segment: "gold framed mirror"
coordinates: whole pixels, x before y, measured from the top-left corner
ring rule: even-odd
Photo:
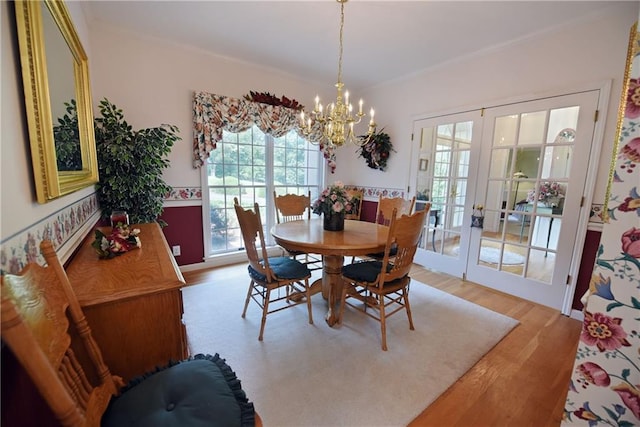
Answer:
[[[60,0],[47,0],[41,1],[17,0],[15,5],[17,28],[22,68],[24,92],[37,201],[43,203],[96,183],[98,179],[98,173],[88,66],[88,60],[65,4]]]

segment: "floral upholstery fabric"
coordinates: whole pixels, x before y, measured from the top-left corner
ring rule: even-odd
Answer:
[[[640,426],[640,191],[640,145],[640,57],[638,53],[640,39],[635,32],[631,54],[632,64],[619,143],[620,149],[616,161],[607,212],[610,221],[604,224],[596,262],[584,311],[584,321],[566,401],[562,425],[615,426]]]

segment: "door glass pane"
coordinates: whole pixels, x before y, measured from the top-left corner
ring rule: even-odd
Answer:
[[[518,148],[516,151],[515,167],[513,172],[514,176],[517,172],[521,179],[531,178],[535,178],[538,172],[540,160],[541,146],[536,147]]]
[[[448,180],[444,179],[433,179],[433,187],[431,192],[432,194],[432,200],[436,206],[441,207],[445,201],[447,196]]]
[[[439,125],[437,128],[437,133],[438,137],[446,138],[450,140],[452,135],[453,135],[453,124],[442,124],[444,125]]]
[[[451,210],[453,210],[452,215],[452,227],[450,228],[454,229],[459,230],[462,225],[464,217],[464,206],[456,206]]]
[[[495,119],[494,130],[493,146],[515,145],[516,137],[518,122],[518,115],[510,115],[508,116],[499,117]]]
[[[546,117],[546,111],[540,111],[538,112],[526,113],[522,114],[519,134],[518,145],[538,145],[542,143],[544,138],[545,123]]]
[[[550,111],[549,126],[547,134],[547,143],[553,143],[574,142],[575,136],[575,131],[578,122],[579,106],[573,106],[559,109],[554,109]]]
[[[550,283],[551,281],[555,264],[555,254],[547,251],[536,249],[531,249],[530,252],[525,277],[537,280],[544,283]]]
[[[543,164],[541,178],[544,179],[567,179],[570,175],[570,169],[573,151],[573,146],[560,146],[547,146],[544,151]]]
[[[508,166],[511,160],[512,149],[508,148],[503,149],[494,149],[490,161],[490,178],[505,178],[508,174],[509,168]]]
[[[442,233],[443,239],[443,253],[450,256],[459,257],[459,252],[460,232],[445,231],[447,232]]]
[[[450,157],[451,153],[448,151],[445,152],[441,151],[436,151],[435,157],[434,170],[434,177],[445,177],[449,175]],[[447,149],[447,145],[439,145],[437,148],[440,150]]]
[[[523,273],[526,260],[526,248],[522,246],[495,241],[492,239],[481,239],[480,251],[478,255],[478,263],[485,267],[513,274],[520,275]]]
[[[472,130],[473,122],[462,122],[456,123],[455,130],[455,140],[457,144],[456,149],[461,150],[466,150],[470,148],[469,147],[472,135]]]

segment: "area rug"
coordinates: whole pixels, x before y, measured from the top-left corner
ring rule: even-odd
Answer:
[[[183,289],[184,316],[191,353],[219,353],[236,372],[248,397],[252,401],[266,426],[406,426],[517,325],[517,321],[415,281],[411,282],[410,295],[415,331],[409,331],[406,314],[398,313],[387,320],[388,352],[381,351],[379,322],[352,310],[346,309],[342,326],[330,328],[324,320],[327,305],[321,294],[312,296],[314,325],[308,324],[305,304],[270,315],[267,319],[263,342],[258,341],[261,309],[252,301],[245,319],[240,318],[248,284],[247,280],[195,285]]]
[[[482,246],[480,253],[480,261],[493,264],[498,264],[500,257],[500,250],[497,248]],[[506,250],[503,252],[502,263],[504,265],[518,265],[523,264],[525,259],[522,255]],[[452,249],[455,254],[459,254],[459,247]]]

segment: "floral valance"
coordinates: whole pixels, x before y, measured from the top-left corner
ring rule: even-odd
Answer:
[[[193,144],[194,168],[200,168],[209,156],[210,152],[215,149],[218,142],[222,140],[223,129],[229,132],[241,132],[255,125],[262,131],[275,137],[281,137],[293,129],[302,137],[299,112],[294,109],[202,92],[195,92],[194,97],[194,140]],[[319,146],[332,173],[335,169],[335,151],[321,144]],[[304,137],[308,140],[314,142],[320,141],[322,135],[319,125],[313,125],[311,134]]]

